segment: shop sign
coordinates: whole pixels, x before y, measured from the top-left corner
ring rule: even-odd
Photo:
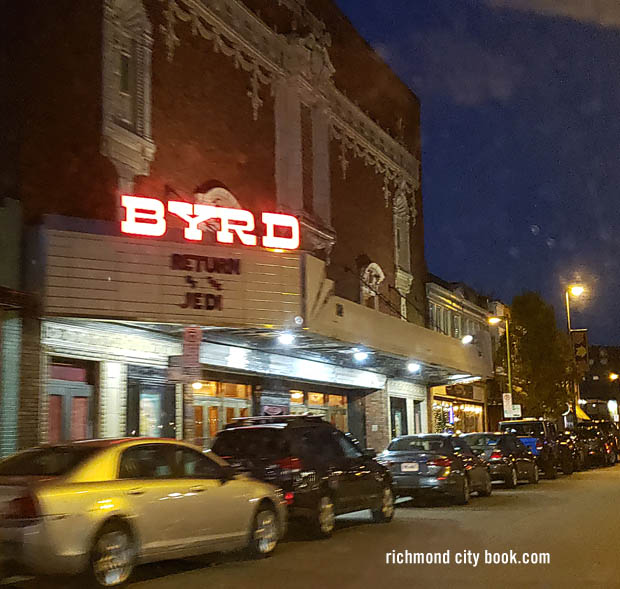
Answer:
[[[259,238],[256,234],[256,221],[253,213],[246,210],[178,201],[165,202],[155,198],[129,195],[121,195],[121,204],[125,211],[125,220],[121,221],[121,232],[127,234],[154,237],[162,237],[167,231],[167,217],[172,216],[182,220],[186,226],[183,234],[186,241],[199,242],[203,240],[203,225],[210,221],[219,222],[219,228],[215,233],[216,242],[223,244],[239,243],[245,246],[254,247],[259,246]],[[265,248],[287,250],[298,249],[300,241],[300,227],[297,218],[289,214],[263,212],[260,217],[263,228],[260,239],[260,245]]]
[[[509,418],[513,417],[513,413],[512,394],[510,393],[505,393],[502,395],[503,405],[504,417]]]
[[[456,384],[446,386],[446,394],[455,397],[470,399],[474,400],[474,386],[467,384]]]

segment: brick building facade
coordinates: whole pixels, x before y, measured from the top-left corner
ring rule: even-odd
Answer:
[[[317,262],[300,261],[306,281],[315,267],[316,299],[311,306],[305,286],[302,318],[310,343],[290,350],[291,357],[340,367],[340,375],[314,381],[282,368],[278,396],[302,395],[305,410],[322,399],[325,415],[359,415],[355,425],[347,425],[369,445],[382,449],[389,438],[391,408],[388,381],[394,380],[395,399],[424,404],[426,382],[444,380],[447,374],[481,369],[467,351],[434,349],[434,335],[424,329],[426,274],[421,193],[419,102],[330,0],[209,0],[101,0],[93,3],[59,0],[52,3],[22,2],[10,6],[3,66],[11,83],[2,101],[4,142],[0,149],[2,194],[21,200],[26,224],[44,229],[46,237],[73,224],[48,221],[53,214],[114,224],[125,218],[119,197],[123,193],[249,210],[259,219],[262,210],[293,214],[301,225],[301,252]],[[49,268],[39,242],[32,237],[26,258],[27,282],[41,300],[41,317],[25,325],[20,416],[21,446],[50,437],[50,421],[78,413],[86,421],[73,432],[103,435],[131,433],[125,407],[133,403],[128,365],[150,366],[151,374],[138,391],[138,399],[167,398],[169,420],[187,419],[187,394],[164,380],[169,357],[182,353],[179,332],[163,328],[142,332],[127,355],[98,353],[98,320],[110,318],[101,309],[76,316],[50,306]],[[235,375],[221,376],[222,366],[201,350],[203,370],[222,396],[229,383],[264,391],[271,386],[270,368],[236,370]],[[235,328],[247,328],[241,336],[231,331],[202,345],[251,347],[292,323],[262,325],[238,323]],[[130,313],[115,315],[120,330],[143,328]],[[376,362],[361,366],[350,357],[358,348],[369,349]],[[72,390],[73,414],[49,401]],[[401,340],[378,348],[379,335],[405,330]],[[252,410],[252,402],[235,403],[227,416]],[[346,332],[351,317],[364,317],[357,331]],[[72,332],[83,339],[80,347],[65,345]],[[411,359],[430,370],[404,369]],[[207,318],[202,327],[223,327]],[[181,220],[170,220],[171,229],[182,228]],[[109,411],[121,422],[110,427]],[[70,333],[59,340],[52,333]],[[425,417],[415,427],[425,429]],[[83,407],[75,399],[89,399]]]

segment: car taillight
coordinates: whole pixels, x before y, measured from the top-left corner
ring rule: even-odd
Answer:
[[[284,499],[287,505],[287,506],[291,506],[293,504],[294,500],[294,493],[292,492],[286,492],[284,495]]]
[[[430,466],[436,466],[444,468],[447,468],[451,466],[452,462],[453,461],[449,458],[438,458],[430,460],[427,464]]]
[[[40,517],[39,508],[38,503],[33,495],[29,494],[24,496],[13,499],[9,504],[5,515],[7,519],[16,519],[20,520],[31,519],[36,519]]]
[[[543,444],[542,440],[538,439],[536,442],[536,450],[539,451],[543,449]]]
[[[492,460],[495,459],[495,460],[504,458],[503,457],[503,455],[502,451],[498,450],[494,450],[490,456],[491,461]]]
[[[302,468],[302,462],[299,458],[290,456],[282,459],[276,460],[276,464],[282,471],[295,472],[299,472]]]

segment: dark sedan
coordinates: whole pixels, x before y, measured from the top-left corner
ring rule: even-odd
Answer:
[[[507,488],[515,488],[520,480],[537,484],[539,477],[538,467],[533,453],[514,435],[506,433],[471,433],[462,436],[477,455],[488,464],[488,468],[492,479],[502,481]]]
[[[433,493],[447,495],[460,505],[468,503],[471,491],[487,497],[492,491],[492,482],[485,463],[476,456],[465,440],[461,437],[448,434],[421,434],[400,437],[393,440],[385,451],[377,457],[378,461],[388,467],[392,473],[395,492],[400,496],[409,496],[415,498],[420,494]]]

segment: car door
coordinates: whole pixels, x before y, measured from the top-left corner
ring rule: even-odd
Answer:
[[[311,427],[303,434],[307,440],[306,444],[311,444],[315,457],[316,463],[327,480],[327,485],[332,496],[337,514],[354,510],[354,492],[355,486],[353,482],[354,474],[350,467],[350,463],[336,437],[336,430],[326,426]]]
[[[189,551],[193,545],[197,551],[217,550],[239,542],[247,532],[253,513],[253,505],[249,500],[250,484],[241,480],[237,480],[226,467],[207,455],[186,446],[173,446],[175,467],[182,484],[183,500],[178,504],[183,506],[183,512],[179,516],[183,518],[184,542]]]
[[[481,488],[485,482],[485,477],[486,467],[482,461],[475,455],[465,440],[458,437],[451,437],[451,443],[455,455],[462,460],[463,466],[469,478],[471,484],[477,489]]]
[[[118,492],[125,497],[126,508],[130,513],[140,539],[141,550],[145,556],[154,556],[168,553],[177,549],[183,537],[182,520],[179,516],[183,509],[180,503],[184,491],[182,481],[173,477],[173,466],[165,444],[150,443],[132,446],[123,451],[120,458],[118,480]]]
[[[334,435],[345,457],[346,467],[348,475],[350,494],[350,508],[366,509],[372,506],[382,489],[379,481],[375,476],[375,468],[373,468],[373,459],[367,456],[352,442],[342,433],[342,432],[337,431]]]
[[[533,455],[529,449],[516,437],[511,441],[514,445],[518,463],[518,470],[520,478],[529,478],[532,472],[534,459]]]

